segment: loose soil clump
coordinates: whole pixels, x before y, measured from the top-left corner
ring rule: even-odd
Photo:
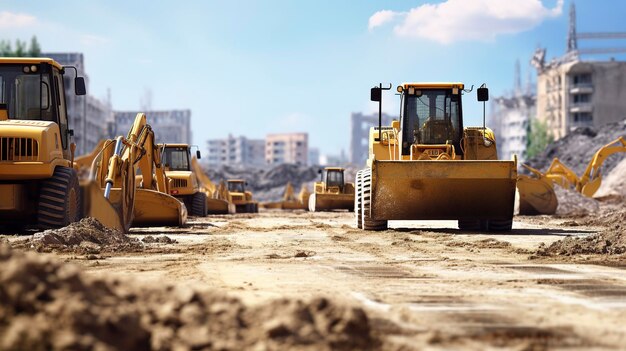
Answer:
[[[23,253],[2,245],[0,249],[0,327],[0,350],[51,350],[60,349],[83,350],[154,350],[177,349],[218,350],[275,349],[328,350],[378,349],[380,344],[372,335],[367,315],[362,309],[339,305],[325,298],[315,298],[309,301],[282,299],[251,307],[237,299],[214,291],[198,291],[181,286],[160,288],[141,286],[137,283],[85,276],[77,267],[29,252]]]
[[[130,237],[119,231],[108,228],[103,225],[95,218],[88,217],[80,220],[60,229],[51,229],[38,233],[27,239],[16,241],[13,246],[19,248],[33,249],[39,252],[50,252],[54,251],[63,252],[70,252],[82,254],[91,254],[105,252],[134,252],[143,250],[144,246],[138,239]]]
[[[540,246],[536,253],[537,256],[561,256],[590,255],[594,254],[601,255],[622,256],[626,255],[626,212],[618,212],[602,219],[608,228],[597,234],[590,235],[585,237],[568,237],[555,242],[548,246]]]

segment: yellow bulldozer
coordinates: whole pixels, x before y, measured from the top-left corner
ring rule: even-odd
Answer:
[[[235,206],[227,190],[225,185],[216,186],[205,173],[196,158],[192,158],[191,163],[192,169],[198,181],[199,189],[207,195],[207,210],[208,214],[235,214]]]
[[[507,161],[497,159],[495,134],[483,123],[483,127],[463,127],[462,95],[466,91],[463,83],[404,83],[397,88],[400,98],[401,111],[399,120],[394,120],[390,126],[381,126],[382,96],[383,91],[392,89],[381,84],[371,89],[371,100],[379,103],[379,126],[370,128],[369,139],[369,155],[365,168],[356,173],[355,219],[357,227],[367,230],[387,230],[389,220],[457,220],[460,230],[474,230],[511,231],[517,175],[517,159]],[[488,90],[483,84],[477,91],[478,102],[488,101]]]
[[[519,207],[519,213],[525,215],[548,214],[555,214],[558,204],[558,200],[554,191],[554,185],[558,185],[566,189],[573,189],[588,197],[593,197],[600,187],[602,180],[601,168],[605,160],[613,154],[626,152],[626,139],[620,137],[603,146],[596,152],[587,166],[582,176],[578,177],[576,173],[558,159],[554,158],[548,170],[544,173],[527,165],[522,165],[531,172],[532,176],[520,175],[517,184],[520,196]]]
[[[258,203],[252,199],[252,193],[246,189],[247,182],[243,180],[239,179],[231,179],[227,181],[227,187],[229,195],[235,205],[236,209],[236,213],[258,213]]]
[[[344,178],[344,169],[340,167],[326,167],[318,172],[321,176],[321,181],[314,184],[314,192],[310,195],[308,203],[309,211],[313,212],[318,211],[327,211],[345,209],[350,211],[354,211],[355,197],[355,192],[354,183],[346,182]]]

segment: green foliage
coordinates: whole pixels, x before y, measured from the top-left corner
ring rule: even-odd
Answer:
[[[554,141],[553,136],[548,132],[547,123],[542,122],[535,118],[532,118],[528,130],[527,146],[526,153],[527,158],[531,158],[539,154],[545,150],[548,145]]]
[[[10,40],[0,40],[0,57],[37,57],[41,55],[41,49],[40,45],[37,40],[36,36],[32,36],[29,47],[26,41],[22,41],[18,39],[15,42],[15,50],[13,50]]]

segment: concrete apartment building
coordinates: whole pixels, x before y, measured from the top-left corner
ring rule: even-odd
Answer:
[[[225,139],[212,139],[207,141],[208,154],[205,157],[206,162],[211,166],[232,165],[240,165],[263,166],[265,163],[265,140],[259,139],[249,139],[243,136],[235,137],[230,135]]]
[[[87,96],[77,96],[74,92],[74,74],[73,70],[67,70],[64,79],[64,85],[66,93],[66,105],[70,126],[74,131],[74,141],[76,144],[76,155],[80,155],[89,152],[95,147],[99,140],[108,135],[107,127],[112,121],[112,112],[110,104],[102,101],[88,94]],[[53,59],[63,65],[68,65],[76,67],[79,75],[85,77],[87,88],[89,81],[84,66],[84,57],[82,53],[41,53],[42,57],[48,57]]]
[[[286,163],[301,165],[308,165],[308,133],[285,133],[283,134],[267,134],[265,142],[265,160],[267,165],[274,165]]]
[[[378,114],[365,115],[361,113],[352,113],[350,117],[350,143],[349,160],[351,164],[358,166],[364,166],[368,156],[368,140],[370,127],[378,126]],[[392,117],[386,114],[382,114],[382,125],[391,125]]]
[[[185,109],[183,110],[140,111],[114,111],[115,130],[113,134],[126,134],[130,129],[138,112],[145,112],[148,123],[154,131],[157,143],[181,143],[192,144],[192,135],[190,123],[191,119],[191,110]]]
[[[626,61],[616,61],[611,58],[605,61],[587,61],[582,59],[582,55],[592,54],[596,55],[620,52],[618,48],[600,48],[596,47],[584,49],[578,47],[578,40],[603,39],[621,39],[626,38],[626,33],[577,33],[576,28],[576,13],[573,3],[570,8],[570,25],[567,43],[567,52],[564,56],[554,59],[550,63],[545,63],[545,49],[538,49],[531,61],[537,70],[537,118],[546,123],[549,131],[557,140],[575,128],[589,126],[597,127],[626,118]]]

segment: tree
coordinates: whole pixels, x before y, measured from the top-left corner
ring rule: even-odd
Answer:
[[[17,39],[16,42],[16,46],[14,54],[14,56],[18,57],[22,57],[26,56],[26,42],[22,42],[21,40]]]
[[[34,35],[31,39],[29,50],[28,49],[29,56],[33,57],[37,57],[41,55],[41,48],[37,40],[37,37],[35,36]]]
[[[545,150],[548,145],[554,141],[553,136],[548,132],[548,128],[546,123],[538,120],[537,118],[532,118],[529,126],[527,142],[526,154],[527,158],[531,158],[539,154]]]
[[[10,41],[6,40],[2,40],[1,42],[0,40],[0,56],[2,57],[6,57],[13,56],[13,50],[12,50]]]

